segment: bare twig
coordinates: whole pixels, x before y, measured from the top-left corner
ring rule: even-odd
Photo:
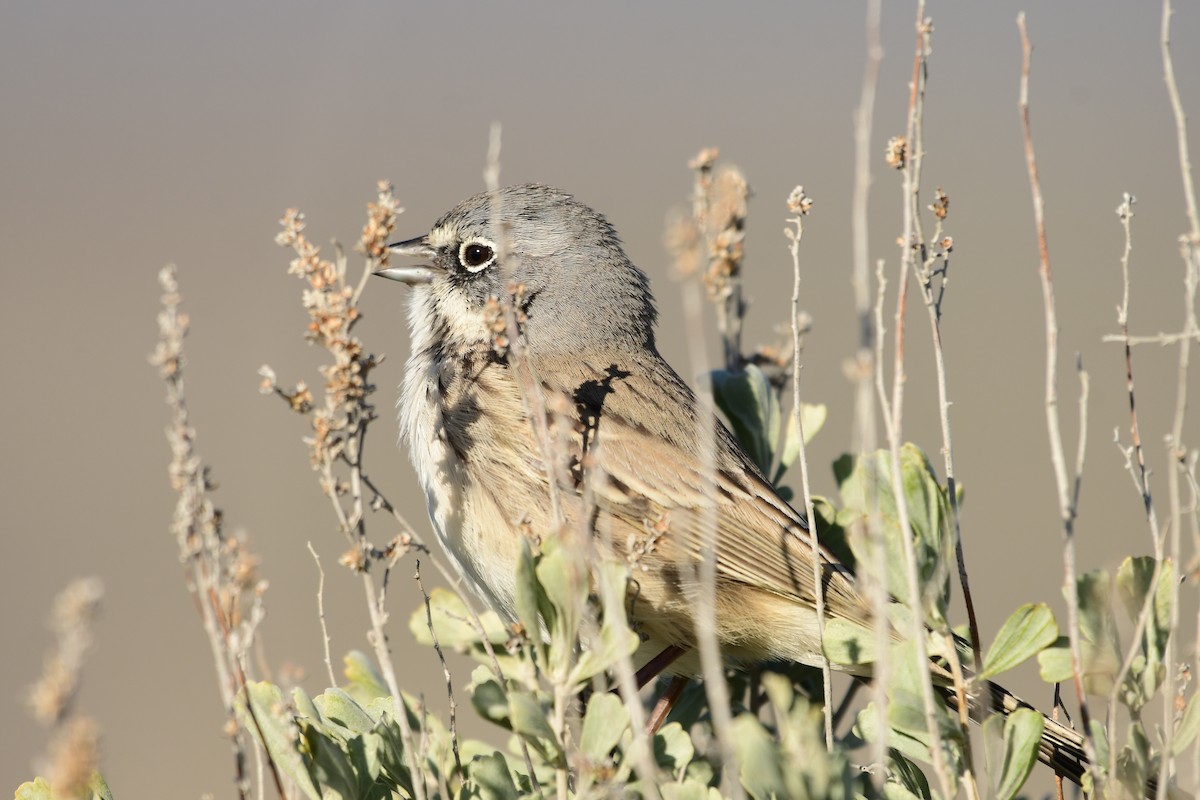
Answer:
[[[1200,217],[1192,175],[1186,118],[1176,81],[1170,49],[1170,21],[1172,9],[1170,0],[1163,0],[1160,43],[1166,84],[1176,125],[1179,166],[1190,229],[1181,239],[1181,252],[1185,266],[1185,332],[1192,332],[1197,330],[1196,301],[1197,287],[1200,282]],[[1187,449],[1182,439],[1188,401],[1188,384],[1191,338],[1180,340],[1174,418],[1167,444],[1171,466],[1168,472],[1168,491],[1170,507],[1169,543],[1168,550],[1170,556],[1179,564],[1182,509],[1180,475],[1187,473]],[[1166,797],[1167,778],[1173,770],[1172,745],[1176,723],[1175,694],[1175,635],[1167,639],[1164,657],[1167,667],[1164,684],[1163,735],[1163,755],[1158,778],[1158,799]],[[1179,612],[1178,587],[1174,587],[1170,613],[1170,630],[1177,631]],[[1200,649],[1200,636],[1195,646]]]
[[[310,542],[306,542],[307,546],[316,564],[319,574],[319,581],[317,595],[319,618],[322,633],[324,658],[331,687],[337,686],[337,680],[332,665],[330,650],[331,639],[328,632],[325,615],[323,597],[325,574],[318,555]]]
[[[912,194],[914,176],[910,165],[905,165],[903,186],[904,228],[901,241],[901,271],[895,314],[896,331],[890,404],[883,389],[882,364],[877,372],[891,463],[891,481],[896,502],[901,544],[904,552],[905,572],[913,625],[912,635],[920,665],[929,662],[920,582],[901,467],[902,417],[904,390],[905,317],[907,307],[908,277],[913,271],[914,218],[909,200]],[[931,759],[943,796],[952,797],[955,783],[949,771],[940,728],[937,721],[937,701],[934,695],[932,677],[927,670],[922,670],[921,691],[927,730],[929,734]],[[917,120],[919,96],[923,88],[929,22],[924,15],[924,0],[917,3],[916,43],[908,111],[906,142],[913,142]]]
[[[924,149],[924,103],[932,25],[918,9],[918,41],[907,141],[911,143],[910,154],[904,166],[908,208],[905,219],[911,219],[912,237],[906,226],[905,255],[921,290],[929,320],[936,371],[939,415],[943,444],[942,449],[954,536],[957,571],[967,613],[971,648],[977,670],[982,668],[981,639],[967,571],[958,503],[957,478],[954,462],[946,370],[941,327],[942,305],[948,281],[949,256],[953,241],[942,233],[942,223],[949,209],[949,199],[939,187],[936,202],[930,207],[938,219],[932,241],[926,239],[920,203]],[[957,649],[948,631],[943,631],[947,642],[946,657],[950,665],[954,689],[957,698],[965,761],[963,778],[968,797],[979,800],[970,737],[966,682]],[[933,278],[940,275],[939,291],[934,293]],[[913,259],[914,248],[920,259]],[[941,267],[935,268],[940,259]]]
[[[733,741],[730,698],[716,631],[716,574],[717,528],[716,506],[712,499],[715,495],[716,447],[716,420],[707,353],[704,345],[703,302],[696,281],[685,280],[682,285],[685,323],[692,374],[703,376],[696,392],[698,436],[700,451],[701,506],[697,509],[702,537],[702,558],[698,571],[698,587],[695,620],[697,645],[714,733],[723,764],[726,789],[731,796],[740,800],[745,796],[740,782],[737,755]],[[696,203],[702,203],[701,196],[707,194],[704,182],[709,173],[697,163],[704,161],[703,154],[692,162],[696,173]],[[696,217],[702,232],[706,215]]]
[[[433,624],[430,599],[422,581],[420,569],[420,559],[416,559],[414,577],[424,600],[427,624],[437,656],[442,667],[445,680],[449,707],[449,731],[456,768],[460,776],[465,775],[461,761],[456,721],[457,706],[453,689],[452,677]]]
[[[795,215],[788,220],[795,228],[784,230],[790,242],[789,249],[793,266],[793,287],[791,309],[791,325],[793,341],[792,386],[792,416],[799,444],[798,459],[801,471],[801,481],[809,533],[817,622],[817,644],[822,656],[822,672],[824,724],[826,746],[828,751],[833,751],[833,722],[831,672],[828,660],[824,656],[825,597],[821,548],[816,529],[815,512],[811,491],[804,431],[802,422],[800,384],[800,318],[799,305],[801,277],[799,255],[799,248],[803,233],[803,218],[811,211],[812,201],[805,193],[802,186],[797,186],[788,198],[788,209]]]
[[[288,271],[305,279],[310,287],[303,300],[313,320],[308,331],[309,340],[326,348],[334,362],[322,370],[325,381],[324,403],[315,408],[311,393],[301,386],[291,393],[279,391],[269,367],[259,372],[264,375],[263,392],[281,394],[293,409],[310,418],[314,435],[308,440],[311,462],[320,475],[322,489],[330,500],[340,528],[352,546],[340,561],[360,574],[371,625],[368,637],[394,704],[394,718],[400,729],[405,758],[413,780],[415,800],[425,800],[427,792],[405,703],[397,680],[386,633],[387,612],[385,608],[387,568],[411,547],[413,539],[407,532],[395,537],[383,551],[372,546],[366,536],[365,478],[362,461],[366,434],[376,414],[368,399],[375,388],[368,383],[369,374],[380,361],[366,350],[352,330],[362,316],[356,304],[361,291],[346,284],[346,258],[339,248],[335,263],[321,258],[319,249],[304,236],[304,216],[293,208],[282,219],[283,230],[275,240],[297,253]],[[389,183],[379,182],[377,202],[371,203],[358,248],[366,257],[365,275],[387,266],[387,245],[400,210]],[[377,590],[369,566],[378,559],[385,563],[382,588]],[[348,469],[348,483],[335,473],[335,464]]]
[[[858,106],[854,114],[855,176],[852,209],[853,275],[852,281],[859,333],[855,361],[855,404],[853,449],[864,463],[875,463],[864,457],[875,452],[877,444],[876,415],[873,399],[872,382],[878,362],[876,346],[882,346],[882,305],[886,284],[881,267],[879,271],[879,305],[872,314],[869,255],[868,204],[871,181],[871,140],[879,70],[883,55],[881,43],[881,0],[868,0],[866,17],[866,58]],[[873,699],[880,719],[887,719],[889,667],[888,651],[891,633],[886,611],[890,600],[885,574],[886,553],[874,481],[868,480],[866,535],[873,568],[864,572],[872,577],[865,586],[872,608],[872,623],[877,659],[874,666]],[[872,749],[872,762],[886,765],[889,737],[888,726],[880,725]],[[881,792],[885,776],[882,769],[870,775],[876,789]]]
[[[1045,312],[1046,338],[1045,405],[1052,464],[1055,476],[1063,534],[1064,558],[1064,591],[1067,603],[1069,635],[1074,681],[1080,712],[1087,756],[1090,763],[1095,764],[1095,748],[1091,732],[1090,716],[1082,681],[1082,662],[1079,626],[1078,591],[1076,586],[1075,523],[1077,509],[1070,490],[1059,422],[1057,391],[1057,340],[1058,332],[1045,222],[1044,207],[1029,121],[1028,89],[1032,48],[1022,12],[1017,18],[1022,46],[1022,65],[1019,104],[1027,166],[1030,180],[1040,263],[1039,275],[1041,280]],[[1076,475],[1076,495],[1081,475]]]

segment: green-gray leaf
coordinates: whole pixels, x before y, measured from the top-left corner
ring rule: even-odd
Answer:
[[[628,711],[619,697],[610,693],[596,693],[589,699],[580,737],[580,751],[594,762],[602,762],[618,743],[629,725]]]
[[[1073,676],[1073,666],[1068,637],[1060,636],[1053,644],[1038,653],[1039,672],[1042,679],[1049,683],[1060,683],[1070,680]]]
[[[478,796],[483,800],[517,800],[519,794],[503,754],[497,751],[490,755],[480,756],[471,761],[466,767],[471,781],[478,790]]]
[[[1018,665],[1054,643],[1058,637],[1058,629],[1052,612],[1046,604],[1024,604],[1007,619],[984,657],[984,669],[979,677],[988,678],[1000,674]]]
[[[1200,731],[1200,693],[1194,693],[1189,701],[1175,734],[1172,744],[1172,752],[1177,755],[1190,745]]]
[[[1040,713],[1031,709],[1021,708],[1009,715],[1005,722],[1003,734],[1004,747],[1002,764],[995,796],[998,800],[1011,800],[1018,792],[1028,777],[1037,759],[1038,747],[1044,727],[1044,719]]]
[[[728,419],[738,440],[763,472],[769,473],[780,428],[780,406],[769,381],[758,366],[750,364],[737,371],[718,370],[711,374],[714,401]]]

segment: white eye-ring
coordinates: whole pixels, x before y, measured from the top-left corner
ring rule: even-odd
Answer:
[[[494,242],[484,239],[474,239],[462,243],[459,252],[459,261],[470,273],[477,273],[494,263],[496,255]]]

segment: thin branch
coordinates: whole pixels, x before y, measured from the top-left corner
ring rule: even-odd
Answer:
[[[1189,341],[1200,341],[1200,328],[1184,332],[1169,334],[1161,332],[1157,335],[1127,336],[1123,334],[1105,334],[1100,341],[1107,343],[1118,343],[1136,346],[1144,344],[1155,344],[1163,346]]]
[[[902,417],[905,376],[904,363],[908,277],[913,271],[913,252],[914,220],[910,200],[913,190],[913,173],[911,167],[904,170],[903,192],[904,226],[902,237],[901,272],[895,315],[896,333],[894,349],[890,412],[884,418],[890,454],[893,493],[896,501],[901,543],[903,547],[908,598],[912,616],[912,634],[920,665],[929,663],[925,623],[921,600],[922,594],[901,467]],[[937,704],[929,671],[922,669],[921,689],[926,725],[930,738],[931,760],[944,797],[953,797],[955,783],[949,771],[940,728],[937,721]],[[914,57],[908,116],[906,141],[913,142],[918,113],[918,98],[923,86],[925,60],[927,49],[927,25],[924,0],[918,0],[916,23],[916,52]]]
[[[319,581],[317,595],[319,618],[323,641],[324,659],[331,687],[337,686],[336,676],[332,666],[330,650],[331,639],[328,632],[326,621],[323,598],[325,575],[320,559],[310,541],[306,543],[319,571]]]
[[[727,778],[726,786],[730,796],[739,800],[745,796],[739,778],[738,761],[733,739],[730,697],[715,627],[717,526],[716,507],[711,500],[715,495],[715,410],[710,382],[705,377],[703,385],[697,387],[698,423],[701,429],[701,462],[699,470],[703,499],[699,511],[704,556],[699,566],[695,627],[703,679],[715,736]],[[704,344],[700,290],[694,281],[684,283],[684,311],[693,373],[707,377],[708,367]]]
[[[877,444],[876,417],[872,394],[872,383],[877,361],[875,348],[881,335],[873,314],[870,282],[868,208],[871,181],[871,140],[879,71],[883,55],[881,43],[881,0],[868,0],[866,17],[866,56],[859,103],[854,115],[855,174],[851,216],[853,251],[853,286],[859,333],[855,361],[855,404],[853,450],[862,457],[875,451]],[[887,619],[889,596],[883,569],[885,553],[874,482],[866,481],[870,494],[866,501],[871,513],[866,521],[869,550],[874,561],[870,573],[875,576],[865,585],[872,607],[873,629],[877,655],[872,694],[880,719],[886,719],[888,701],[887,688],[890,661],[887,655],[890,631]],[[882,766],[887,763],[888,726],[880,725],[876,741],[872,743],[872,761]],[[871,781],[881,793],[885,776],[881,769],[871,774]],[[879,302],[883,300],[885,283],[880,269]]]
[[[933,238],[933,254],[925,234],[920,203],[924,147],[924,102],[932,24],[918,16],[918,57],[921,70],[913,75],[918,82],[913,97],[908,140],[911,144],[911,155],[906,164],[905,174],[911,218],[915,241],[906,238],[906,254],[911,259],[913,247],[919,248],[919,264],[909,262],[922,292],[929,320],[936,370],[939,415],[943,444],[942,448],[955,545],[956,567],[967,613],[971,648],[976,669],[982,669],[981,638],[967,571],[958,503],[957,478],[954,462],[946,370],[941,327],[942,305],[948,281],[949,255],[952,248],[951,239],[942,236],[942,222],[949,208],[949,200],[939,187],[933,209],[938,220]],[[959,709],[959,723],[962,730],[965,759],[965,783],[968,796],[977,800],[979,796],[969,732],[969,714],[966,700],[967,690],[958,652],[949,635],[950,645],[946,649]],[[941,277],[939,291],[935,297],[932,283],[935,274]],[[940,269],[933,269],[939,259],[943,263]]]
[[[426,612],[427,624],[437,656],[442,667],[445,680],[449,707],[449,731],[456,768],[460,776],[465,776],[461,760],[456,721],[457,706],[453,689],[452,677],[433,624],[432,618],[430,598],[423,584],[420,569],[420,559],[416,559],[414,576],[423,598]]]
[[[809,472],[801,410],[800,375],[800,335],[799,303],[801,278],[799,255],[799,247],[803,234],[803,217],[809,213],[813,202],[805,195],[803,187],[797,186],[788,199],[788,208],[796,215],[789,220],[794,226],[794,230],[787,230],[793,267],[793,287],[791,307],[791,326],[793,343],[792,386],[792,416],[799,444],[798,458],[801,471],[801,479],[810,543],[817,622],[817,645],[821,658],[825,739],[827,750],[832,752],[834,746],[831,674],[829,661],[824,656],[825,600],[823,560],[816,528],[816,517],[810,486]]]
[[[1058,332],[1042,196],[1029,119],[1028,91],[1032,50],[1023,12],[1016,17],[1022,45],[1022,65],[1019,101],[1019,112],[1022,126],[1026,159],[1030,181],[1040,262],[1039,276],[1041,280],[1045,313],[1046,337],[1045,405],[1049,440],[1063,530],[1064,562],[1064,592],[1068,609],[1068,630],[1075,688],[1079,704],[1087,758],[1092,765],[1096,763],[1089,713],[1082,681],[1082,661],[1080,641],[1074,524],[1077,510],[1070,492],[1059,421],[1057,399],[1057,340]]]
[[[1200,220],[1191,166],[1186,118],[1176,81],[1170,49],[1170,20],[1172,13],[1171,0],[1163,0],[1161,28],[1161,48],[1165,79],[1176,125],[1179,168],[1191,230],[1181,239],[1181,251],[1185,265],[1185,331],[1197,330],[1196,311],[1197,286],[1200,281]],[[1168,471],[1168,490],[1170,507],[1169,544],[1169,556],[1179,563],[1182,510],[1180,475],[1187,472],[1187,449],[1182,440],[1187,409],[1191,340],[1185,339],[1179,342],[1176,401],[1172,428],[1167,444],[1172,466]],[[1163,756],[1159,771],[1158,800],[1165,798],[1167,777],[1171,774],[1174,760],[1171,754],[1176,722],[1175,695],[1175,635],[1167,639],[1164,657],[1167,667],[1167,675],[1164,682],[1163,735]],[[1178,585],[1173,592],[1170,614],[1170,631],[1176,632],[1179,614]]]

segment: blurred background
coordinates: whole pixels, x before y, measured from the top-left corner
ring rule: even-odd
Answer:
[[[53,639],[45,627],[54,595],[76,576],[98,575],[108,589],[79,704],[103,726],[103,771],[119,797],[232,795],[232,770],[211,660],[168,530],[174,499],[166,481],[163,388],[146,358],[155,345],[159,268],[176,263],[191,327],[187,388],[200,448],[221,486],[215,497],[231,529],[245,530],[270,582],[263,633],[271,666],[303,668],[307,690],[324,689],[310,540],[330,572],[325,593],[334,655],[366,646],[368,621],[357,581],[333,564],[344,543],[308,464],[303,422],[258,390],[257,368],[269,362],[283,383],[318,382],[319,355],[302,342],[301,283],[285,274],[290,255],[273,244],[279,216],[291,205],[306,211],[313,241],[355,243],[378,179],[391,179],[405,208],[397,236],[418,235],[455,202],[481,189],[489,123],[503,123],[502,183],[537,180],[563,187],[607,215],[655,286],[661,309],[660,341],[669,361],[686,368],[679,292],[661,242],[667,210],[686,203],[692,179],[685,164],[704,145],[744,168],[754,190],[747,235],[748,344],[775,341],[789,310],[791,271],[783,232],[788,191],[801,182],[816,203],[802,244],[802,304],[815,320],[803,359],[806,400],[830,404],[830,420],[809,451],[817,493],[836,493],[829,464],[850,445],[851,391],[842,368],[856,341],[851,290],[852,111],[858,103],[865,51],[864,4],[592,3],[255,3],[124,0],[119,3],[8,3],[0,29],[0,222],[4,288],[1,413],[7,429],[0,469],[0,636],[0,785],[30,778],[47,736],[25,714],[24,697]],[[1020,53],[1014,1],[930,4],[934,27],[926,117],[925,197],[941,185],[952,201],[946,229],[955,243],[944,330],[966,553],[985,643],[1020,602],[1047,601],[1061,612],[1061,542],[1043,410],[1043,315],[1031,208],[1017,110]],[[1163,82],[1157,5],[1071,0],[1028,7],[1034,55],[1031,102],[1059,306],[1063,428],[1069,454],[1078,429],[1073,353],[1080,352],[1092,379],[1088,457],[1078,529],[1082,569],[1151,550],[1142,510],[1112,435],[1129,440],[1122,350],[1100,338],[1117,330],[1122,232],[1114,211],[1126,191],[1136,194],[1131,328],[1145,334],[1181,329],[1183,309],[1177,238],[1186,228],[1174,126]],[[902,184],[882,161],[886,139],[903,132],[914,39],[914,4],[885,3],[881,75],[872,146],[871,259],[884,258],[895,287]],[[359,335],[387,361],[374,373],[381,415],[367,467],[425,533],[429,528],[406,454],[396,449],[391,409],[408,350],[403,286],[369,285]],[[1144,346],[1135,352],[1140,417],[1157,498],[1165,502],[1164,434],[1171,428],[1176,351]],[[925,310],[914,305],[910,329],[905,434],[942,462]],[[421,598],[403,566],[391,594],[392,638],[404,684],[442,702],[441,674],[431,651],[415,650],[405,622]],[[1172,30],[1184,107],[1200,116],[1200,8],[1181,1]],[[1027,664],[1012,687],[1045,707],[1051,694]],[[383,542],[394,530],[378,516],[371,536]],[[1186,443],[1200,441],[1197,410],[1186,427]]]

